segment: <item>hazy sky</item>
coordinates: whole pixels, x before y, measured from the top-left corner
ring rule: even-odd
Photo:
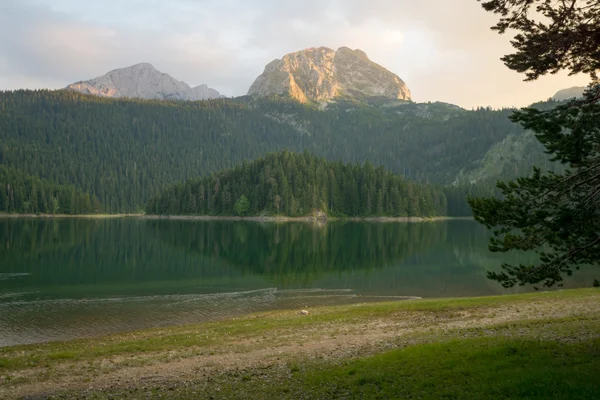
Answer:
[[[498,58],[510,51],[509,36],[489,31],[497,17],[485,12],[476,0],[133,0],[0,0],[0,89],[37,88],[61,88],[70,83],[102,75],[110,70],[144,62],[152,63],[156,68],[192,85],[205,83],[228,96],[243,95],[267,63],[288,53],[310,47],[325,46],[335,48],[344,46],[363,49],[371,59],[399,75],[411,89],[415,101],[446,101],[468,108],[476,106],[523,106],[549,97],[562,88],[587,85],[587,76],[569,77],[565,74],[544,77],[535,82],[523,82],[523,76],[507,69]]]

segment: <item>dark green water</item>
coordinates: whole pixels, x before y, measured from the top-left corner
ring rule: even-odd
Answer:
[[[487,231],[473,221],[457,221],[426,223],[408,223],[340,222],[321,225],[309,223],[273,223],[206,221],[180,221],[125,219],[94,220],[76,219],[39,220],[31,219],[0,219],[0,346],[83,337],[151,327],[198,322],[268,309],[295,308],[396,299],[407,296],[434,297],[487,295],[509,292],[485,277],[486,270],[496,270],[503,261],[528,261],[533,256],[520,254],[498,255],[487,252]],[[565,283],[565,287],[589,286],[593,279],[584,270]],[[510,292],[529,290],[520,287]]]

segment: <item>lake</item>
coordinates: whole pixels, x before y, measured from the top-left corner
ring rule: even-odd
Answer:
[[[0,346],[87,337],[130,330],[207,321],[259,311],[278,309],[302,309],[322,305],[350,304],[371,301],[403,300],[414,297],[443,297],[487,295],[521,292],[533,289],[521,287],[508,290],[486,278],[486,271],[498,270],[502,262],[534,262],[532,254],[492,254],[487,249],[489,234],[480,224],[466,220],[414,223],[383,222],[267,223],[244,221],[208,221],[123,219],[26,219],[0,218]],[[565,282],[565,288],[592,286],[592,271],[581,271]]]

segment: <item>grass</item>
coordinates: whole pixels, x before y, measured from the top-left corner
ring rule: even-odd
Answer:
[[[344,326],[360,322],[384,318],[392,320],[396,317],[404,317],[404,313],[432,313],[439,317],[451,317],[454,312],[499,306],[515,306],[543,301],[567,300],[571,298],[598,300],[600,293],[597,289],[576,290],[523,294],[519,295],[445,299],[436,299],[364,304],[321,308],[308,318],[299,318],[295,312],[285,311],[272,311],[220,321],[202,324],[163,328],[119,334],[98,338],[0,348],[0,374],[10,371],[38,366],[46,366],[67,361],[93,360],[109,356],[157,352],[179,348],[194,348],[218,345],[224,345],[229,342],[261,336],[265,333],[273,334],[273,332],[282,334],[300,329],[337,325]]]
[[[600,356],[600,289],[583,289],[504,296],[406,301],[316,308],[309,317],[300,317],[295,311],[274,311],[203,324],[145,330],[92,339],[0,348],[0,398],[3,389],[31,385],[47,382],[66,388],[70,375],[81,378],[78,383],[93,380],[108,374],[126,372],[134,367],[147,366],[168,372],[172,369],[172,361],[193,359],[196,364],[206,357],[215,360],[227,356],[242,360],[257,350],[264,351],[262,359],[233,368],[203,366],[211,378],[201,378],[193,374],[166,384],[150,384],[82,393],[75,390],[64,394],[68,398],[103,398],[107,397],[152,398],[299,398],[383,398],[540,398],[600,398]],[[324,355],[309,356],[302,352],[304,347],[328,341],[341,348]],[[349,337],[359,340],[364,335],[361,348],[351,352],[343,352],[355,342],[345,340]],[[282,350],[291,343],[296,343],[296,350],[285,354]],[[373,343],[369,343],[373,330],[377,331]]]
[[[354,361],[342,366],[323,367],[294,376],[290,386],[304,388],[299,392],[310,398],[338,398],[342,397],[391,399],[396,398],[424,398],[439,399],[446,398],[485,399],[518,398],[541,399],[569,399],[598,398],[600,394],[600,362],[600,341],[596,340],[590,343],[567,344],[552,342],[522,341],[479,338],[416,346],[361,360]],[[271,393],[276,394],[277,389],[272,387]]]
[[[258,368],[229,371],[212,378],[208,381],[187,382],[183,385],[170,384],[124,391],[97,391],[88,393],[86,398],[96,399],[113,398],[160,398],[181,399],[202,398],[227,399],[500,399],[600,399],[600,328],[597,318],[569,318],[552,318],[499,325],[491,328],[494,334],[477,329],[466,329],[451,333],[446,337],[441,336],[429,338],[432,342],[412,345],[373,356],[355,359],[327,360],[305,360],[288,362],[284,367]],[[552,340],[534,339],[534,332],[544,331]],[[573,328],[582,335],[574,341],[568,340]],[[591,332],[595,338],[584,337]]]
[[[291,369],[289,373],[278,376],[276,380],[269,377],[244,375],[241,380],[234,377],[221,377],[220,381],[208,388],[199,386],[171,391],[169,398],[178,399],[212,396],[216,398],[309,399],[598,399],[600,395],[600,340],[583,343],[542,342],[538,341],[478,338],[414,346],[363,359],[347,361],[340,364],[321,363],[309,365],[302,370]]]

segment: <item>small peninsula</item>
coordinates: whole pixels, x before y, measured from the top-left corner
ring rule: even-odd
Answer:
[[[302,153],[283,151],[278,153],[269,153],[264,157],[251,162],[243,162],[236,167],[202,178],[193,179],[171,186],[149,201],[146,208],[147,214],[178,216],[187,215],[225,217],[281,217],[325,219],[329,217],[348,218],[369,217],[412,218],[452,216],[463,216],[454,211],[466,206],[465,194],[454,196],[455,189],[414,183],[381,167],[377,167],[367,161],[362,164],[331,162],[306,152]]]

